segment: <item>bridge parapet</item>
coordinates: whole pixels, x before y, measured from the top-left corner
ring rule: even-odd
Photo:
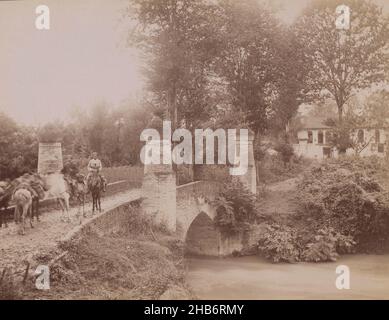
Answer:
[[[218,182],[204,181],[197,181],[177,187],[176,203],[177,205],[176,213],[177,221],[177,234],[183,239],[184,239],[189,228],[194,219],[201,213],[203,212],[209,216],[213,220],[216,214],[216,210],[210,203],[210,201],[214,200],[217,195],[222,188],[222,184]]]

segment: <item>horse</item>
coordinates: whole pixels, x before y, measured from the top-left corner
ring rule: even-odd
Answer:
[[[45,181],[48,186],[48,190],[46,193],[46,198],[51,197],[57,199],[61,207],[62,211],[61,221],[66,222],[70,222],[69,209],[69,201],[71,193],[71,189],[69,185],[64,178],[64,175],[59,173],[49,174],[43,177]]]
[[[101,196],[101,191],[102,191],[104,187],[104,183],[101,178],[98,172],[96,171],[92,172],[88,182],[88,188],[91,193],[92,197],[92,214],[94,214],[95,209],[100,211],[101,213],[101,200],[100,202]]]

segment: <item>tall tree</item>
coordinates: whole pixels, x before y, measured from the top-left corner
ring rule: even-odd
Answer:
[[[230,0],[220,0],[220,12],[218,22],[218,35],[222,42],[223,48],[217,60],[217,73],[225,80],[229,90],[235,112],[243,115],[244,119],[235,119],[240,123],[248,126],[258,135],[266,129],[267,119],[271,103],[274,98],[276,83],[279,73],[277,62],[276,44],[277,40],[278,23],[271,13],[264,8],[255,0],[234,1]]]
[[[212,59],[215,44],[211,37],[213,33],[211,20],[214,6],[206,0],[131,0],[132,6],[128,14],[137,21],[135,30],[130,37],[131,43],[137,45],[143,52],[146,59],[146,73],[149,85],[148,89],[153,95],[152,104],[166,109],[167,116],[172,122],[174,129],[183,120],[188,123],[206,117],[206,104],[204,100],[207,96],[206,90],[207,76],[207,71]]]
[[[309,72],[308,68],[308,64],[305,63],[304,48],[300,46],[298,39],[294,33],[284,25],[277,34],[278,41],[276,43],[276,48],[277,58],[276,62],[278,72],[275,81],[276,86],[273,92],[274,97],[272,109],[269,122],[273,132],[277,134],[286,130],[286,137],[290,136],[289,132],[292,119],[297,113],[299,107],[304,98],[303,91],[305,83],[305,78]]]
[[[305,93],[308,100],[316,101],[321,98],[331,96],[337,103],[339,122],[342,122],[345,104],[356,91],[369,87],[373,84],[384,80],[384,70],[388,55],[388,17],[382,13],[382,9],[370,1],[362,0],[345,0],[341,2],[350,8],[351,12],[349,29],[337,29],[335,23],[338,16],[336,9],[340,2],[333,0],[318,0],[308,7],[296,23],[294,28],[296,35],[300,40],[300,45],[305,51],[306,61],[311,69],[307,78]]]

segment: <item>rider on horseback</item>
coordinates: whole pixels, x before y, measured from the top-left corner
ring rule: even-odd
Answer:
[[[88,174],[86,179],[87,183],[87,186],[89,186],[90,179],[93,173],[97,173],[103,183],[103,190],[105,193],[106,189],[107,180],[101,175],[102,165],[101,161],[97,158],[97,152],[93,152],[92,154],[92,158],[89,162],[87,167],[88,171]]]

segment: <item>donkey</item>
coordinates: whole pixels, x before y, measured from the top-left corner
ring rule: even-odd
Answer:
[[[25,220],[29,215],[30,221],[30,225],[33,229],[32,218],[32,212],[31,214],[32,206],[32,199],[33,197],[31,191],[27,188],[21,187],[14,192],[12,198],[15,204],[15,221],[20,221],[20,225],[18,233],[25,236]]]
[[[25,221],[28,216],[30,220],[30,225],[33,229],[32,219],[33,221],[33,213],[35,213],[37,221],[39,221],[39,200],[45,198],[45,192],[48,188],[43,178],[39,174],[33,173],[35,174],[26,174],[19,178],[14,181],[19,184],[13,189],[12,199],[15,204],[15,214],[14,212],[15,223],[20,223],[19,234],[24,235],[25,233]]]
[[[13,184],[12,192],[14,192],[18,189],[22,188],[26,189],[30,191],[32,197],[31,212],[31,218],[35,217],[37,221],[40,221],[39,214],[39,201],[45,199],[45,192],[49,189],[43,177],[36,173],[27,173],[14,180],[12,184]],[[21,222],[17,219],[14,219],[16,223]]]

